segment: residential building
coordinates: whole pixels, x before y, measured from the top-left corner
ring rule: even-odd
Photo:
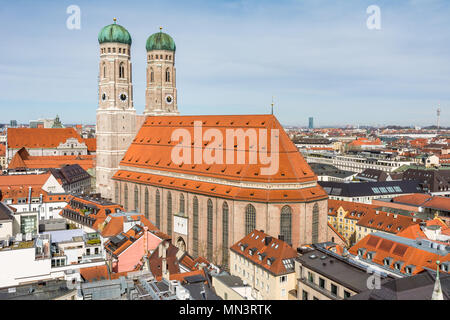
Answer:
[[[358,261],[367,265],[376,267],[381,270],[400,277],[408,276],[417,274],[421,272],[426,268],[434,268],[436,261],[440,261],[442,266],[442,270],[449,273],[450,247],[443,243],[426,239],[412,239],[396,235],[378,232],[374,232],[366,236],[349,249],[349,253]]]
[[[282,240],[274,238],[263,232],[255,229],[245,237],[230,247],[230,271],[231,275],[238,276],[252,287],[252,292],[251,296],[256,300],[288,300],[288,292],[295,288],[295,279],[294,260],[297,255],[297,251]]]
[[[381,285],[381,288],[367,290],[351,297],[349,300],[410,300],[435,300],[433,297],[434,289],[437,282],[441,288],[442,300],[450,300],[450,273],[440,273],[437,279],[437,272],[427,268],[421,273],[409,277],[394,279],[386,282]]]
[[[330,199],[371,204],[374,199],[393,198],[402,195],[407,195],[422,192],[418,182],[414,181],[395,181],[373,182],[355,182],[351,183],[324,181],[320,181],[318,182],[328,194]]]
[[[311,163],[310,166],[311,168],[317,176],[319,181],[327,181],[344,182],[348,182],[353,181],[355,176],[356,176],[356,172],[341,170],[332,165],[316,163]]]
[[[91,192],[91,177],[81,166],[77,164],[71,165],[66,165],[60,168],[54,168],[50,169],[50,171],[54,177],[60,181],[66,193],[77,195],[89,195]]]
[[[8,171],[28,171],[34,169],[39,169],[43,170],[53,168],[60,168],[66,165],[77,165],[81,166],[85,170],[89,170],[95,168],[95,155],[90,154],[86,155],[82,155],[42,156],[31,156],[28,152],[25,147],[23,147],[15,153],[8,166]]]
[[[5,204],[1,202],[0,203],[0,241],[8,239],[14,235],[13,232],[13,225],[14,217],[13,219],[14,212],[10,207]]]
[[[77,133],[74,128],[8,128],[7,135],[7,161],[9,163],[17,151],[24,147],[31,156],[55,156],[78,155],[88,155],[88,149],[85,142]]]
[[[348,260],[337,254],[316,244],[313,248],[303,248],[300,254],[295,260],[296,284],[296,288],[290,292],[290,300],[344,300],[367,290],[368,284],[376,285],[371,279],[373,276],[373,272],[369,272],[368,268],[355,262]],[[380,281],[386,281],[388,275],[380,274]]]

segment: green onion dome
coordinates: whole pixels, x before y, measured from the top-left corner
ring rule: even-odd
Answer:
[[[147,51],[158,50],[163,50],[174,51],[176,50],[176,46],[174,41],[171,36],[161,31],[160,32],[152,34],[147,40],[146,45],[146,49]]]
[[[98,36],[98,38],[99,44],[111,42],[121,43],[131,45],[132,41],[131,37],[129,33],[125,28],[120,25],[116,24],[116,19],[114,19],[114,23],[110,25],[104,27],[100,32]]]

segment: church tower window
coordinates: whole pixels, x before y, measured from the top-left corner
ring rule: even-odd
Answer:
[[[317,203],[315,203],[313,208],[312,217],[312,243],[316,243],[318,242],[319,226],[319,207]]]
[[[168,67],[166,70],[166,82],[170,82],[170,71]]]

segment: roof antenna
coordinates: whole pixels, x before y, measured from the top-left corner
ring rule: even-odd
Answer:
[[[274,96],[272,96],[271,111],[272,116],[273,114],[274,100]]]

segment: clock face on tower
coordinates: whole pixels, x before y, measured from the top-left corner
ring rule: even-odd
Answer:
[[[121,101],[126,101],[127,99],[127,95],[125,93],[121,93],[119,97]]]
[[[167,104],[171,104],[173,101],[173,97],[171,95],[167,95],[166,98],[166,102]]]

